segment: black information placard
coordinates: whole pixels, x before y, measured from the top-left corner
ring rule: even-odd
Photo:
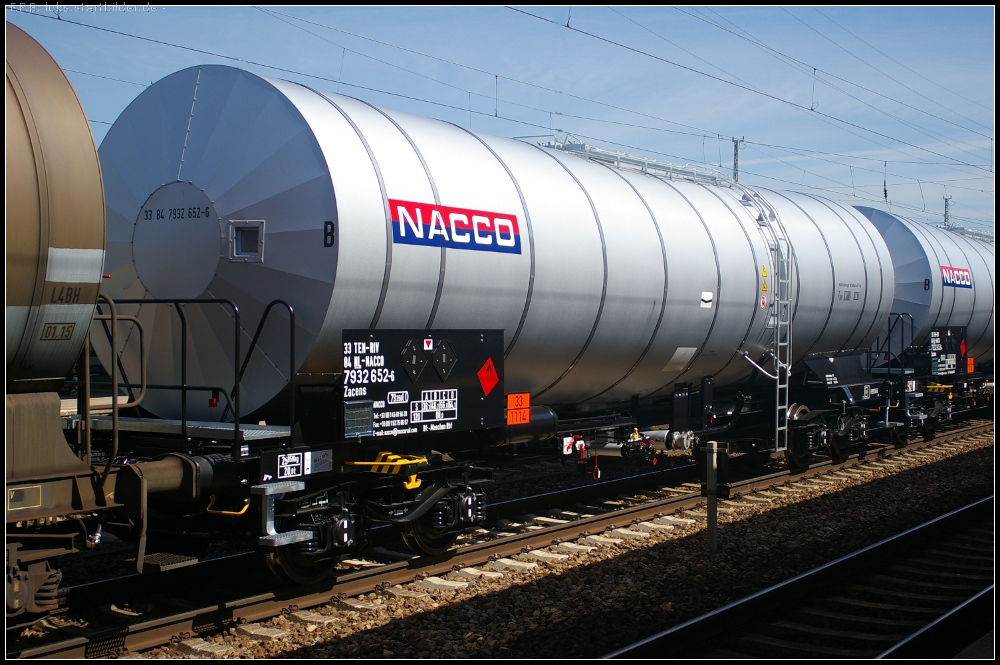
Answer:
[[[932,328],[928,345],[928,349],[930,360],[930,373],[936,376],[966,373],[966,356],[967,348],[965,327],[948,327],[946,328]]]
[[[446,330],[343,330],[344,438],[400,436],[472,430],[502,426],[504,421],[503,350],[503,330],[465,330],[450,329]]]

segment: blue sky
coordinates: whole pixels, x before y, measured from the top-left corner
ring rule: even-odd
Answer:
[[[947,7],[379,7],[165,7],[136,5],[119,8],[35,4],[7,6],[6,20],[23,28],[47,49],[66,72],[82,102],[98,144],[119,114],[145,86],[183,67],[209,63],[228,64],[502,136],[576,137],[598,146],[680,164],[707,166],[732,175],[734,137],[745,139],[740,152],[741,181],[750,185],[816,193],[850,204],[870,205],[922,221],[942,223],[945,196],[949,196],[953,223],[992,232],[995,224],[995,8],[991,6]]]

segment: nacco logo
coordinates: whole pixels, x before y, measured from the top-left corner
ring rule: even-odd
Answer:
[[[942,265],[941,270],[944,286],[963,288],[972,288],[972,279],[971,270],[964,268],[960,268]]]
[[[406,201],[389,199],[394,243],[520,254],[521,246],[517,217],[513,215]]]

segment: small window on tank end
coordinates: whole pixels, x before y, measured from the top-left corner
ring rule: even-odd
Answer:
[[[259,230],[255,228],[243,228],[238,230],[237,241],[237,255],[258,254]]]
[[[230,242],[230,260],[234,262],[262,262],[264,247],[264,220],[229,220],[230,230],[229,236]]]

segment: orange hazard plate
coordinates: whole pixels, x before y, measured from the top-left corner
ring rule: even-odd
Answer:
[[[526,393],[513,393],[507,394],[507,409],[526,409],[530,408],[530,393],[524,392]]]
[[[530,422],[530,409],[507,409],[507,425],[515,425],[526,424]]]
[[[512,393],[507,395],[507,425],[515,425],[530,423],[530,393]]]

